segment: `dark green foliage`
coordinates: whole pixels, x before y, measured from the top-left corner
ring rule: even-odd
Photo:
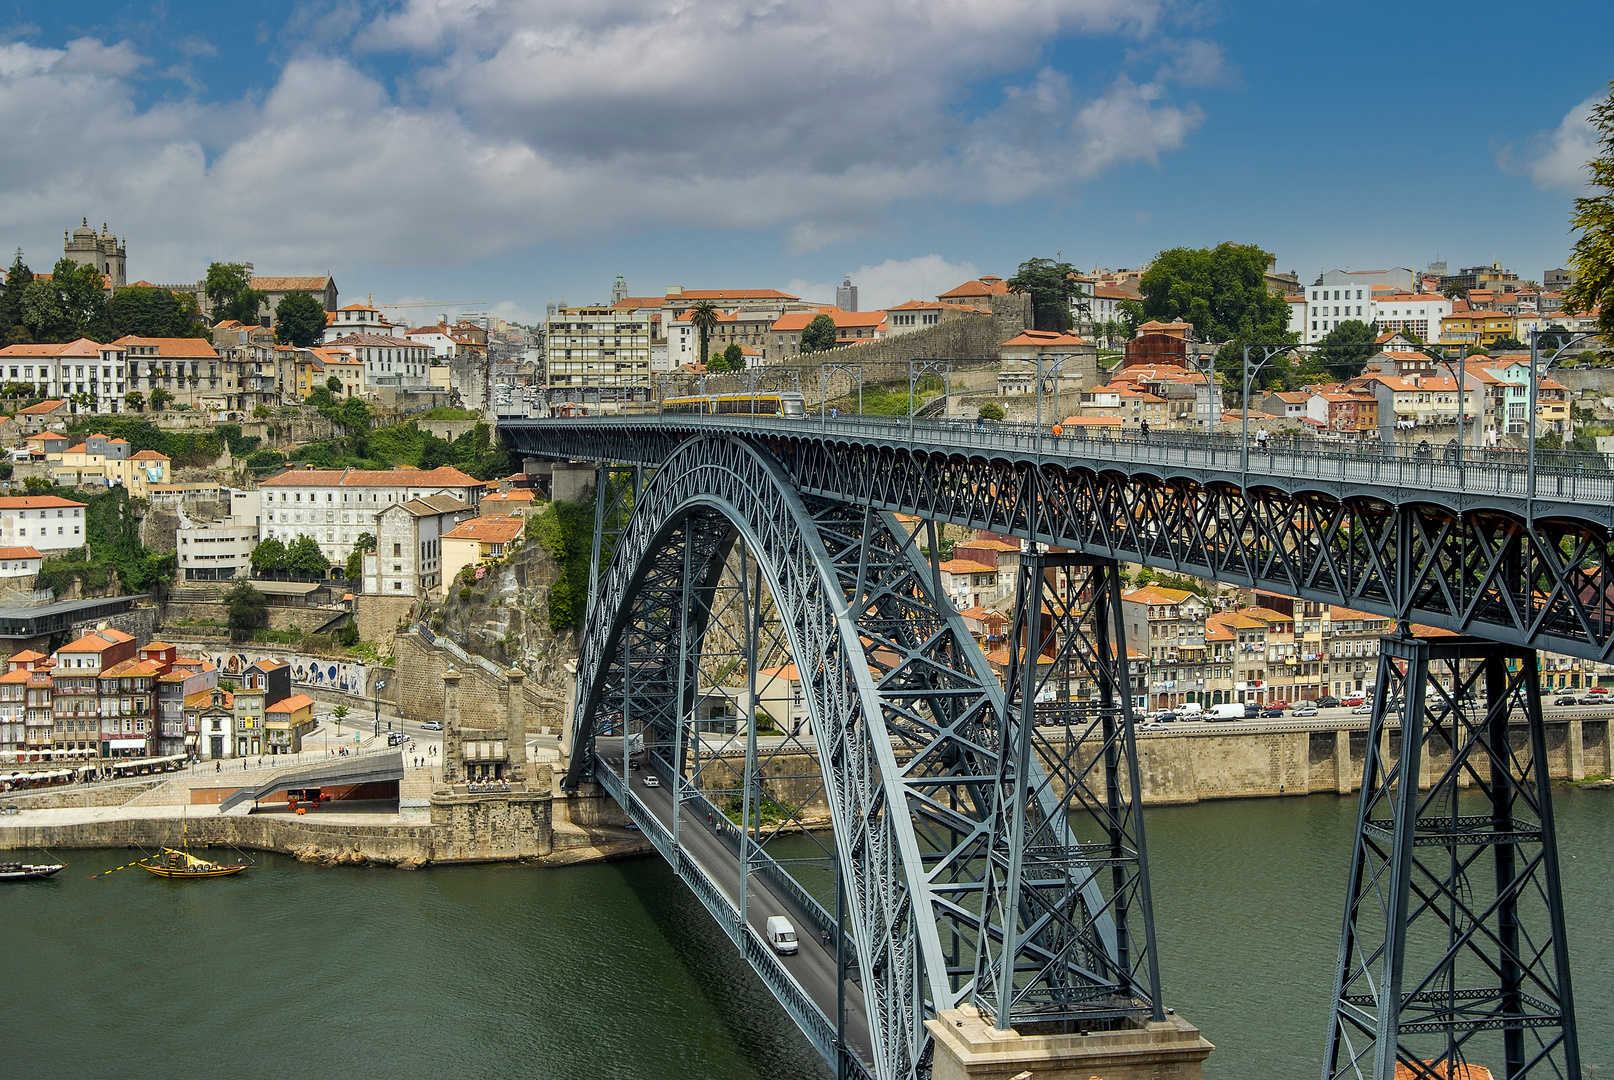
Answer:
[[[268,599],[245,579],[239,581],[226,593],[224,598],[228,613],[227,621],[233,640],[241,641],[268,626]]]
[[[88,551],[80,549],[43,561],[38,587],[51,589],[59,594],[77,578],[86,589],[97,590],[110,584],[114,573],[124,592],[134,593],[160,591],[174,577],[176,562],[175,553],[159,554],[147,551],[140,543],[135,507],[125,488],[119,487],[89,496],[70,490],[53,488],[47,485],[40,491],[85,503],[85,529]]]
[[[163,386],[152,389],[149,400],[154,411],[162,412],[173,399],[172,393]]]
[[[363,569],[363,555],[367,552],[374,552],[377,547],[376,536],[365,531],[359,535],[355,542],[353,550],[346,561],[344,568],[344,577],[349,580],[357,580],[362,577]]]
[[[278,471],[284,467],[286,463],[285,456],[280,452],[269,450],[258,450],[247,456],[244,463],[255,473],[261,475],[267,475]]]
[[[704,366],[708,361],[708,345],[710,332],[717,324],[719,313],[715,306],[708,300],[700,300],[689,311],[690,322],[699,332],[700,361]]]
[[[837,333],[834,321],[828,314],[819,314],[806,325],[801,334],[800,351],[804,354],[828,350],[835,347]]]
[[[239,458],[251,455],[261,443],[261,438],[257,436],[245,437],[239,424],[220,424],[214,430],[228,448],[232,456]]]
[[[313,537],[304,534],[298,536],[286,549],[286,568],[294,572],[313,575],[324,576],[328,571],[331,564]]]
[[[1239,340],[1272,343],[1292,340],[1285,332],[1288,316],[1288,301],[1267,291],[1264,275],[1272,257],[1259,247],[1228,242],[1211,249],[1174,248],[1160,253],[1139,281],[1145,318],[1166,321],[1184,320],[1192,323],[1200,340],[1212,342]]]
[[[1566,291],[1566,308],[1572,311],[1599,311],[1598,330],[1604,341],[1614,341],[1614,82],[1610,82],[1610,94],[1592,108],[1590,120],[1599,133],[1597,155],[1589,164],[1589,193],[1576,199],[1570,225],[1580,231],[1570,261],[1576,279]]]
[[[214,324],[231,319],[250,325],[259,323],[262,306],[266,299],[266,293],[252,289],[250,270],[243,263],[211,263],[208,268],[204,287]]]
[[[131,286],[117,290],[109,304],[109,314],[115,336],[130,335],[152,337],[206,337],[210,334],[200,321],[194,298],[188,294],[178,294],[166,289],[141,286]]]
[[[254,548],[249,558],[254,572],[259,573],[281,571],[286,569],[287,551],[284,543],[277,538],[271,537],[259,542]]]
[[[739,372],[745,369],[744,355],[741,346],[737,344],[731,344],[722,352],[712,357],[708,365],[709,370],[714,373],[722,373]]]
[[[56,343],[73,341],[83,336],[105,344],[113,339],[103,275],[92,266],[79,264],[65,257],[57,261],[49,278],[36,277],[22,290],[20,321],[30,341]]]
[[[0,347],[25,340],[28,334],[22,326],[22,299],[25,289],[34,279],[33,273],[23,261],[23,254],[19,247],[6,278],[6,290],[0,297]]]
[[[135,416],[121,415],[117,416],[93,415],[75,419],[68,429],[68,435],[80,438],[90,433],[97,432],[129,441],[133,452],[152,450],[168,456],[176,468],[210,466],[229,444],[234,454],[255,441],[242,438],[239,426],[225,425],[211,432],[200,430],[165,431],[149,420]],[[152,401],[155,406],[157,396],[166,393],[160,387],[152,393]]]
[[[275,310],[276,338],[281,344],[288,344],[301,348],[307,348],[320,343],[323,338],[326,326],[326,315],[323,305],[311,295],[304,293],[288,293],[277,304]]]
[[[338,423],[343,423],[345,436],[324,442],[305,444],[292,452],[292,461],[320,468],[386,469],[406,465],[429,469],[445,465],[454,467],[478,479],[492,479],[509,474],[514,467],[506,449],[493,439],[493,431],[484,423],[479,423],[451,443],[421,430],[412,422],[371,429],[369,407],[358,399],[346,399],[330,413]],[[323,386],[315,394],[325,394]]]
[[[561,567],[561,576],[549,590],[548,601],[550,628],[557,633],[570,629],[581,629],[588,592],[588,577],[594,527],[594,508],[592,504],[553,502],[541,514],[530,518],[526,530],[527,538],[538,542]]]
[[[345,623],[335,631],[334,638],[339,645],[350,648],[358,644],[360,640],[359,630],[355,622],[350,621]]]
[[[1034,258],[1021,263],[1016,275],[1005,283],[1012,292],[1027,294],[1031,297],[1035,329],[1051,331],[1069,330],[1071,323],[1071,298],[1081,292],[1081,284],[1069,276],[1076,271],[1071,264],[1043,258]]]
[[[1005,415],[1004,407],[1000,403],[993,401],[985,401],[978,407],[978,414],[982,419],[997,421],[1004,419]]]
[[[1347,320],[1340,323],[1322,338],[1313,354],[1301,362],[1300,371],[1304,374],[1326,375],[1329,380],[1344,380],[1361,374],[1367,360],[1377,352],[1374,342],[1377,335],[1376,326],[1357,320]]]
[[[1495,351],[1506,352],[1514,352],[1527,350],[1529,345],[1510,336],[1505,336],[1492,342],[1490,348]]]

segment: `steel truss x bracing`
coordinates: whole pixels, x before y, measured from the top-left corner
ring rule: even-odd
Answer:
[[[1504,509],[1447,508],[1408,492],[1399,504],[1345,491],[1251,488],[1148,475],[935,455],[905,450],[801,440],[782,458],[806,493],[1039,540],[1087,553],[1260,588],[1304,599],[1336,603],[1505,642],[1606,661],[1614,651],[1614,539],[1602,525],[1577,519],[1537,519],[1533,529]]]
[[[1103,1023],[1130,1018],[1164,1020],[1159,984],[1118,570],[1110,560],[1034,551],[1021,556],[1014,616],[1009,637],[1008,699],[1002,721],[990,860],[974,1001],[1003,1028],[1020,1021]],[[1039,760],[1049,764],[1045,774],[1032,767]]]
[[[1575,1080],[1581,1077],[1535,652],[1466,638],[1428,639],[1393,636],[1382,640],[1323,1080],[1396,1077],[1398,1062],[1416,1080],[1450,1080],[1463,1062],[1488,1066],[1497,1077],[1549,1076]]]
[[[955,611],[940,595],[938,566],[892,516],[827,500],[803,499],[774,458],[739,439],[711,438],[683,443],[646,484],[600,583],[580,652],[573,756],[567,782],[572,787],[594,777],[596,739],[625,730],[643,731],[646,746],[687,770],[689,754],[680,734],[699,688],[699,653],[724,565],[736,540],[752,553],[801,677],[834,833],[846,921],[855,949],[875,1074],[885,1080],[929,1074],[930,1041],[923,1020],[974,995],[981,940],[1003,941],[1000,919],[982,913],[990,880],[1003,887],[1003,857],[1013,846],[999,831],[1013,818],[1034,821],[1025,900],[998,910],[1054,912],[1013,922],[1015,969],[1037,966],[1015,1008],[1128,996],[1151,1007],[1158,995],[1140,991],[1139,963],[1151,958],[1140,860],[1142,836],[1126,799],[1111,803],[1071,765],[1055,783],[1033,753],[1006,769],[1001,759],[1005,704],[998,682]],[[1089,843],[1072,842],[1063,816],[1091,795],[1116,827]],[[1005,809],[1004,784],[1024,787],[1020,816]],[[1109,742],[1103,762],[1118,761],[1119,744]],[[1051,866],[1061,875],[1057,889],[1046,881]],[[748,854],[768,870],[766,855]],[[1118,894],[1100,886],[1120,881]]]

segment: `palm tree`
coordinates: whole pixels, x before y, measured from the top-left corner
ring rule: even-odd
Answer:
[[[700,300],[688,312],[691,324],[700,332],[700,362],[704,367],[708,359],[708,341],[711,330],[715,328],[719,318],[719,312],[709,300]]]

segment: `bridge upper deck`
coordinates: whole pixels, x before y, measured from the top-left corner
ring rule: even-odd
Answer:
[[[627,415],[558,419],[506,419],[500,424],[517,450],[537,456],[657,465],[683,440],[699,432],[727,431],[767,438],[905,450],[917,455],[945,455],[1184,479],[1247,490],[1276,489],[1291,494],[1314,492],[1337,499],[1372,498],[1388,504],[1435,503],[1456,511],[1495,510],[1520,518],[1565,518],[1614,529],[1614,477],[1603,454],[1540,452],[1532,473],[1527,453],[1515,450],[1333,444],[1272,438],[1261,448],[1237,436],[1184,432],[1122,433],[1077,431],[1055,436],[1047,426],[901,419],[861,416],[832,419],[727,418]]]

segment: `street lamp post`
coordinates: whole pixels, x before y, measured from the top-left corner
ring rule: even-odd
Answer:
[[[1249,437],[1248,428],[1250,396],[1254,377],[1277,357],[1298,347],[1296,344],[1266,345],[1247,344],[1243,346],[1241,472],[1247,474],[1249,466]],[[1252,368],[1251,349],[1259,349],[1263,352],[1260,359]]]
[[[863,369],[861,364],[832,363],[820,362],[821,409],[821,424],[827,423],[827,378],[830,373],[839,372],[856,376],[858,392],[858,413],[862,414]]]
[[[1059,399],[1059,386],[1062,379],[1063,364],[1071,357],[1068,353],[1051,356],[1039,353],[1035,359],[1036,430],[1038,447],[1040,452],[1044,426],[1042,402],[1045,382],[1049,370],[1053,372],[1054,395],[1056,411]]]
[[[1462,463],[1463,437],[1467,401],[1466,380],[1466,370],[1460,355],[1454,370],[1449,348],[1438,348],[1425,345],[1425,352],[1438,353],[1437,360],[1452,378],[1456,386],[1458,399],[1457,422],[1457,461]],[[1465,351],[1463,347],[1458,346],[1459,353]]]
[[[1540,360],[1539,329],[1532,329],[1530,333],[1530,369],[1527,408],[1527,521],[1533,530],[1536,489],[1536,423],[1538,368]],[[1565,335],[1562,331],[1553,332],[1558,344],[1540,367],[1541,375],[1561,358],[1570,346],[1593,336],[1592,332]],[[1567,403],[1572,420],[1572,403]]]
[[[942,359],[910,359],[909,364],[909,415],[910,431],[915,417],[915,389],[918,379],[930,372],[940,371],[944,376],[944,419],[950,414],[950,360]]]
[[[380,732],[380,725],[379,696],[380,692],[386,685],[385,680],[377,680],[373,687],[373,696],[375,712],[375,717],[373,734],[378,737]]]

